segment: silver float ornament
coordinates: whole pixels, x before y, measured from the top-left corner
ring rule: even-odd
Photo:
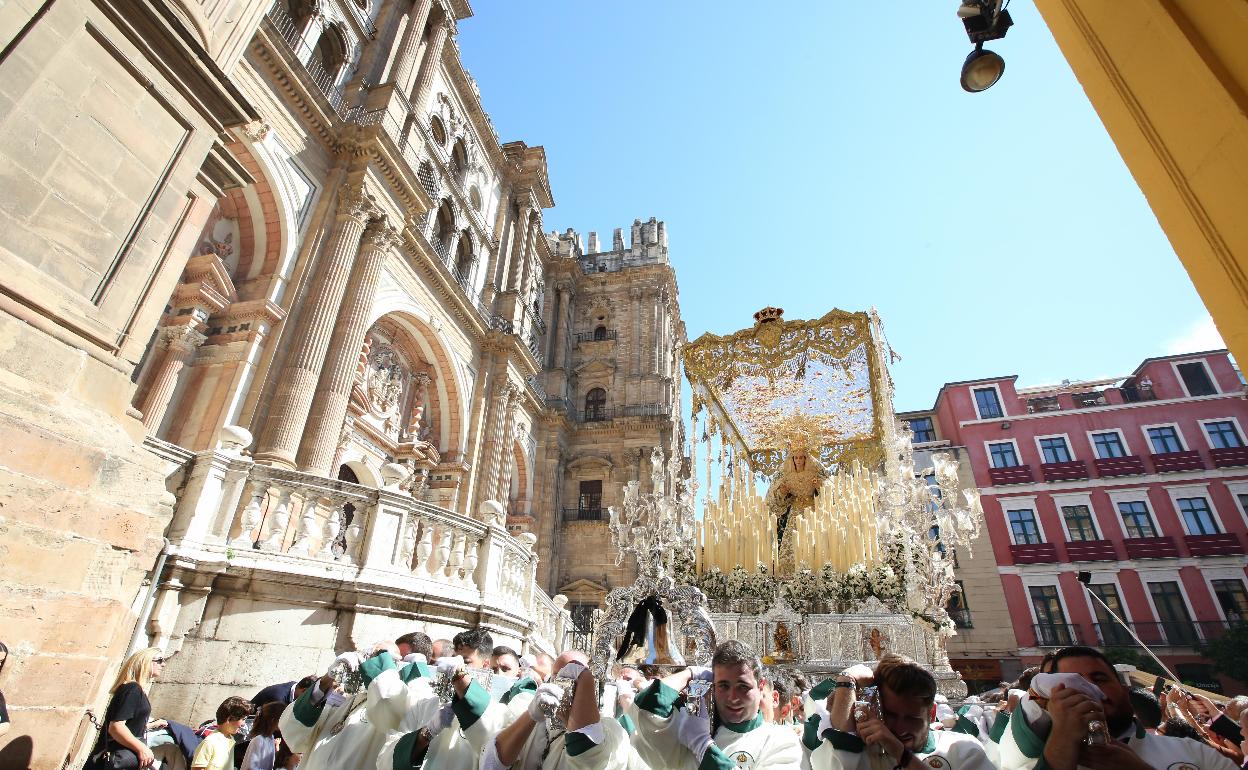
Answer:
[[[1090,746],[1096,746],[1107,745],[1109,741],[1108,734],[1105,724],[1099,720],[1091,720],[1088,725],[1088,735],[1084,742]]]
[[[555,704],[541,703],[541,709],[548,722],[564,728],[564,723],[558,714],[566,714],[571,708],[575,692],[576,679],[565,677],[555,677],[551,683],[562,688],[563,695],[559,702]]]
[[[353,696],[363,687],[363,676],[358,666],[354,671],[345,661],[337,660],[329,668],[327,672],[334,684],[334,689],[340,690],[345,696]],[[361,660],[366,656],[361,655]]]
[[[450,703],[455,695],[455,691],[453,681],[456,675],[439,672],[434,680],[433,691],[443,705]],[[491,680],[494,676],[493,672],[487,669],[465,668],[465,675],[476,681],[489,692],[491,688]]]
[[[685,690],[686,700],[686,707],[690,714],[701,717],[705,703],[705,697],[711,688],[711,683],[704,680],[695,679],[691,679]]]

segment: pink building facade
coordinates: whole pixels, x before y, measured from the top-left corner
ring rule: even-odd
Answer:
[[[919,445],[935,442],[964,447],[982,496],[986,526],[1023,662],[1036,662],[1048,650],[1076,642],[1101,647],[1139,647],[1088,593],[1095,592],[1181,677],[1242,692],[1242,684],[1219,678],[1194,647],[1248,620],[1248,404],[1242,379],[1224,350],[1145,360],[1129,377],[1022,389],[1011,376],[945,384],[930,411],[906,413]],[[1092,573],[1088,590],[1076,580],[1080,571]]]

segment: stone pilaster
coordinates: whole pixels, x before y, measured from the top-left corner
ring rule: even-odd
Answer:
[[[334,326],[370,209],[362,190],[347,183],[340,191],[334,232],[318,266],[316,279],[296,328],[290,352],[278,377],[276,391],[256,456],[257,461],[294,468],[297,452],[333,331]]]
[[[484,452],[485,465],[483,479],[482,500],[500,500],[497,487],[502,459],[508,448],[503,443],[509,422],[514,414],[519,393],[518,387],[507,379],[505,374],[500,377],[504,381],[496,394],[493,412],[487,430]]]
[[[520,281],[523,270],[522,263],[524,259],[528,241],[530,217],[532,212],[531,205],[526,193],[525,198],[518,203],[518,215],[513,225],[508,273],[503,286],[504,291],[517,291],[520,287]]]
[[[552,324],[552,336],[554,348],[554,369],[566,369],[566,363],[565,359],[569,341],[570,330],[568,320],[570,316],[570,282],[561,282],[556,286],[557,302]]]
[[[190,325],[178,325],[163,328],[159,334],[159,346],[163,348],[163,356],[140,408],[143,415],[142,423],[153,433],[158,430],[176,389],[180,374],[193,354],[205,340],[205,336]]]
[[[404,27],[395,59],[393,72],[390,79],[404,96],[410,93],[417,70],[416,65],[420,45],[434,0],[417,0],[405,18]]]
[[[449,16],[444,16],[433,23],[412,92],[411,102],[414,108],[419,111],[423,105],[433,81],[434,76],[440,63],[443,47],[451,30],[453,23]]]
[[[365,231],[357,259],[333,329],[333,336],[321,373],[308,423],[299,451],[299,467],[306,472],[330,476],[337,442],[346,414],[351,386],[358,367],[360,353],[368,327],[374,297],[386,257],[399,242],[399,233],[382,221],[375,221]]]

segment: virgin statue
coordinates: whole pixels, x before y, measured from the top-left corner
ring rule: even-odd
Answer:
[[[770,514],[776,517],[777,546],[779,551],[778,563],[784,567],[786,572],[793,570],[793,527],[789,526],[793,517],[812,507],[824,480],[828,477],[828,473],[818,461],[810,457],[805,449],[794,449],[789,454],[781,471],[773,481],[766,495],[765,501]]]

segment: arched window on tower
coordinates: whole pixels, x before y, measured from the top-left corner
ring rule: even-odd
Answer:
[[[467,231],[460,232],[454,271],[456,279],[465,291],[469,291],[472,270],[475,259],[473,254],[471,237]]]
[[[599,325],[594,329],[593,338],[596,341],[601,341],[607,339],[607,328],[603,325]]]
[[[454,216],[449,200],[444,200],[438,209],[433,231],[434,246],[445,261],[450,259],[449,249],[455,225]]]
[[[602,421],[607,419],[606,400],[606,391],[602,388],[593,388],[586,394],[584,416],[585,421]]]
[[[462,180],[468,168],[468,162],[466,146],[463,139],[461,138],[456,140],[451,152],[451,169],[454,176],[458,179]]]

